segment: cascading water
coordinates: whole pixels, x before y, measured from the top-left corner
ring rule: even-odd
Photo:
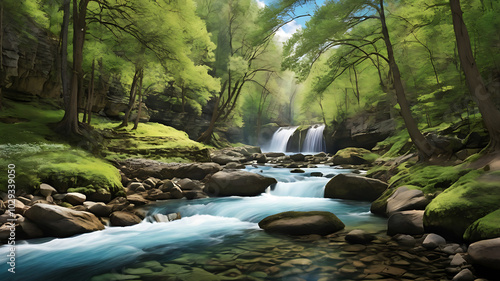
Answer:
[[[302,152],[324,152],[326,149],[326,144],[324,139],[323,132],[325,128],[325,124],[317,124],[319,125],[314,125],[308,129],[305,139],[304,144],[302,148]]]
[[[167,223],[150,223],[147,218],[140,224],[128,227],[107,227],[103,230],[62,239],[36,239],[16,242],[16,280],[67,280],[69,275],[73,281],[89,280],[94,276],[111,272],[120,272],[123,268],[138,265],[142,261],[150,261],[156,264],[164,264],[185,254],[196,255],[201,251],[209,252],[208,257],[214,258],[221,254],[217,247],[232,247],[236,243],[249,243],[246,247],[253,249],[258,248],[264,242],[252,242],[251,238],[258,238],[262,241],[267,241],[273,237],[258,228],[257,223],[267,216],[286,211],[328,211],[335,214],[350,228],[363,228],[364,225],[377,226],[382,230],[385,226],[385,220],[373,216],[369,211],[370,204],[364,202],[348,201],[323,198],[324,187],[330,178],[311,176],[311,172],[320,172],[325,175],[350,172],[348,170],[334,169],[327,166],[315,168],[304,168],[303,174],[291,174],[290,169],[261,166],[256,168],[248,167],[248,171],[276,178],[278,183],[259,196],[251,197],[240,197],[236,196],[190,200],[168,200],[158,204],[150,209],[149,214],[181,212],[182,219]],[[11,274],[4,268],[0,273],[0,280],[11,280]],[[11,246],[3,245],[0,249],[0,256],[6,256]],[[320,278],[312,273],[306,280],[317,280]],[[117,280],[110,277],[94,280]],[[207,257],[200,254],[199,259]],[[315,253],[320,248],[314,248]],[[180,265],[174,264],[175,269]]]
[[[294,126],[292,127],[281,127],[274,133],[272,138],[270,144],[266,150],[269,152],[286,152],[288,142],[291,137],[294,133],[298,127],[299,126]]]

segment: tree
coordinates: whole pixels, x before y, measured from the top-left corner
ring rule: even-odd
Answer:
[[[476,63],[472,50],[469,35],[462,14],[463,14],[460,3],[460,0],[450,0],[450,5],[452,14],[452,18],[461,65],[463,70],[470,93],[474,96],[485,125],[490,135],[490,142],[488,148],[488,152],[496,152],[500,151],[500,112],[491,97],[491,94],[487,92],[487,91]]]
[[[412,140],[417,149],[422,160],[429,159],[432,154],[436,152],[434,148],[421,133],[415,120],[412,116],[409,103],[406,98],[400,72],[395,57],[386,21],[384,0],[365,0],[342,0],[328,2],[317,10],[302,32],[293,36],[285,50],[290,55],[285,63],[289,65],[294,65],[306,73],[312,64],[324,53],[335,46],[344,45],[351,46],[354,50],[363,52],[364,56],[356,60],[368,59],[374,56],[381,57],[380,52],[368,52],[362,49],[366,46],[374,46],[379,39],[383,40],[387,54],[387,61],[389,65],[392,80],[391,85],[395,92],[400,109],[400,113]],[[372,41],[361,38],[346,38],[350,30],[364,23],[374,19],[379,20],[380,26],[373,34],[382,34]],[[282,1],[270,8],[274,10],[273,16],[285,22],[289,16],[289,11],[305,1]],[[300,60],[297,58],[305,58]]]

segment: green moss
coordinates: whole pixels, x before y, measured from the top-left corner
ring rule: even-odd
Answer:
[[[474,222],[480,218],[498,209],[498,202],[500,202],[500,194],[498,191],[500,188],[500,181],[496,181],[486,180],[486,177],[482,176],[483,172],[474,170],[461,177],[455,184],[440,194],[427,206],[424,217],[424,224],[427,230],[440,232],[457,239],[461,239],[466,229]]]
[[[377,144],[377,148],[388,151],[381,157],[390,158],[398,156],[404,153],[406,149],[411,143],[411,141],[407,130],[398,130],[396,135],[394,135],[382,141]]]
[[[404,163],[398,167],[399,172],[389,180],[389,184],[393,186],[412,185],[417,187],[425,193],[432,193],[446,189],[451,186],[460,179],[463,175],[467,174],[470,170],[464,170],[456,167],[444,166],[437,166],[433,165],[429,166],[423,164],[413,165],[410,163]]]
[[[473,242],[481,240],[497,238],[500,237],[500,209],[492,212],[476,221],[471,225],[466,230],[463,237],[465,241]]]

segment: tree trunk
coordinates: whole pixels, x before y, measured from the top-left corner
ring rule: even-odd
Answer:
[[[410,106],[406,98],[405,92],[401,78],[400,72],[396,62],[385,18],[384,5],[384,1],[380,0],[380,19],[382,27],[382,32],[388,55],[390,69],[393,79],[393,84],[396,94],[398,103],[401,109],[400,112],[410,136],[418,151],[420,159],[424,161],[428,160],[435,152],[436,148],[431,145],[419,130],[416,122],[411,113]]]
[[[140,116],[142,112],[142,107],[143,89],[142,90],[143,82],[143,71],[141,71],[140,78],[139,77],[138,96],[138,109],[136,118],[132,130],[136,130],[138,128],[138,124],[140,119]]]
[[[89,0],[81,0],[79,4],[77,0],[73,0],[73,29],[74,33],[73,38],[73,72],[71,80],[71,89],[68,101],[68,103],[65,108],[65,115],[58,125],[58,129],[65,134],[80,134],[78,118],[78,102],[79,80],[82,74],[83,54],[83,47],[85,38],[86,26],[86,17],[87,7]]]
[[[3,2],[0,2],[0,111],[2,108],[2,101],[3,99],[2,92],[5,76],[4,78],[3,61]]]
[[[200,136],[197,140],[197,142],[200,142],[208,144],[211,140],[215,125],[219,117],[219,112],[218,108],[220,99],[219,96],[216,101],[216,103],[214,107],[214,112],[212,113],[212,117],[209,126]]]
[[[89,85],[89,91],[87,109],[87,123],[90,124],[91,122],[92,111],[93,103],[94,90],[95,72],[95,60],[93,60],[91,70],[91,79]]]
[[[122,122],[118,127],[118,128],[127,127],[128,125],[128,120],[134,104],[136,99],[136,95],[137,83],[139,78],[140,70],[139,68],[136,68],[129,95],[129,102],[127,110],[126,110],[124,118]]]
[[[462,12],[459,0],[450,0],[450,5],[452,13],[452,17],[457,44],[460,61],[470,93],[474,96],[474,99],[477,104],[482,117],[490,136],[490,142],[488,148],[490,152],[500,151],[500,111],[496,108],[495,103],[485,87],[480,73],[474,58],[466,25],[462,16]]]

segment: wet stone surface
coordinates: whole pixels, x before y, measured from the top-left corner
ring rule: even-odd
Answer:
[[[270,235],[260,232],[254,233],[245,238],[235,237],[218,245],[214,245],[195,252],[187,252],[179,254],[168,261],[153,260],[143,261],[125,268],[116,269],[111,273],[96,276],[91,280],[257,280],[318,280],[322,281],[335,280],[416,280],[420,281],[451,280],[453,274],[445,270],[450,264],[449,254],[439,250],[428,250],[422,247],[408,248],[400,245],[383,233],[375,233],[375,238],[371,243],[364,245],[346,243],[345,236],[349,231],[341,231],[325,237],[315,235],[292,238],[283,236]]]

